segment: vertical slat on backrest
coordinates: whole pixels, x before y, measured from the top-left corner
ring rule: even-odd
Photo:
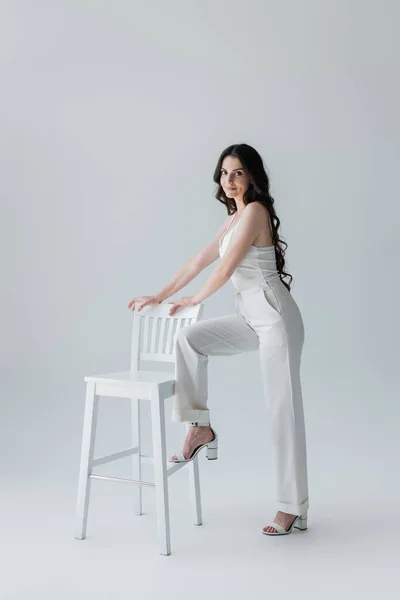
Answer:
[[[179,318],[178,317],[174,335],[173,336],[173,342],[171,348],[171,354],[173,353],[177,338],[182,327],[182,325],[183,319]]]
[[[176,324],[173,335],[173,339],[171,348],[170,352],[172,353],[174,349],[175,344],[179,333],[180,327],[180,323],[181,319],[176,319]]]
[[[167,318],[163,317],[162,319],[161,317],[161,323],[159,339],[157,351],[158,353],[162,354],[163,352],[165,337],[165,331],[167,322]]]
[[[131,365],[130,367],[131,371],[139,371],[139,360],[140,342],[141,326],[143,321],[140,315],[134,312],[133,325],[132,333],[131,354]]]
[[[173,318],[170,318],[168,322],[168,330],[166,339],[166,343],[165,352],[169,354],[171,353],[171,350],[173,342],[173,334],[174,324],[177,320]]]
[[[173,337],[173,341],[170,352],[173,353],[174,349],[179,333],[182,328],[182,324],[184,323],[185,319],[179,318],[178,317],[175,332]]]
[[[148,341],[149,333],[150,317],[146,315],[143,315],[144,327],[143,337],[142,342],[142,346],[141,351],[146,352],[148,352]]]
[[[181,325],[180,329],[181,329],[189,325],[190,320],[189,318],[185,318],[181,320]]]
[[[182,318],[178,320],[178,322],[174,336],[173,341],[170,352],[174,355],[175,354],[176,344],[177,338],[182,328],[186,325],[189,320],[189,319]]]
[[[159,322],[159,318],[153,318],[153,325],[151,334],[151,338],[149,350],[150,353],[156,353],[156,349],[157,331]]]

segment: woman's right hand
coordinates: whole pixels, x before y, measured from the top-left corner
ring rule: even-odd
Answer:
[[[141,311],[144,306],[155,304],[159,304],[160,302],[159,298],[156,296],[140,296],[132,298],[128,305],[128,309],[131,309],[133,312],[135,309],[136,303],[137,305],[137,312]]]

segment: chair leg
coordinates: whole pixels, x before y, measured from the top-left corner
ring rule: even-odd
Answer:
[[[95,383],[89,381],[86,385],[86,395],[84,419],[80,465],[80,469],[77,498],[74,538],[82,540],[86,537],[86,532],[91,486],[91,480],[89,476],[92,472],[92,465],[94,454],[95,439],[97,424],[99,397],[95,395]]]
[[[138,481],[142,479],[142,468],[140,455],[141,453],[141,442],[140,419],[140,402],[139,398],[131,398],[131,413],[132,435],[132,446],[137,446],[138,452],[132,455],[132,467],[133,479]],[[134,515],[142,515],[142,485],[133,485],[134,502],[133,500],[134,507],[133,509]]]
[[[198,455],[187,465],[189,472],[189,484],[191,500],[191,504],[193,508],[193,516],[195,525],[202,525],[202,513],[201,498],[200,485],[199,470]],[[188,422],[186,425],[187,432],[190,426],[190,425]]]
[[[164,401],[161,400],[159,390],[153,392],[151,400],[152,426],[152,434],[154,465],[154,478],[156,498],[157,524],[159,547],[161,555],[171,555],[170,530],[169,499],[168,488],[166,445],[165,416],[165,410]]]

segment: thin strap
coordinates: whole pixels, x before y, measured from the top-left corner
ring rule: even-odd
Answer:
[[[237,215],[237,212],[235,212],[232,218],[229,223],[228,228],[226,230],[224,235],[226,235],[230,228],[233,221]]]
[[[220,239],[220,242],[218,243],[222,244],[223,239],[224,239],[228,232],[235,217],[237,213],[234,213],[233,217],[232,218],[229,223],[228,227],[227,228]]]

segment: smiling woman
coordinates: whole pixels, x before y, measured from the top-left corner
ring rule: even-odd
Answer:
[[[253,245],[257,247],[275,246],[276,265],[281,281],[290,291],[293,277],[285,271],[285,252],[288,244],[279,237],[280,221],[274,208],[274,199],[270,193],[270,182],[261,157],[255,149],[246,144],[238,144],[227,148],[222,152],[214,172],[214,182],[218,185],[215,197],[227,207],[228,215],[236,213],[241,216],[245,207],[255,202],[264,206],[266,215],[260,212],[258,216],[261,220],[259,234]],[[288,277],[289,283],[283,280]]]
[[[181,454],[172,456],[170,462],[188,462],[194,460],[200,450],[208,446],[207,458],[214,459],[218,457],[218,437],[210,422],[210,410],[208,406],[208,362],[210,356],[232,355],[258,350],[269,427],[274,449],[277,514],[274,520],[260,531],[268,535],[282,535],[291,533],[293,527],[306,530],[309,503],[305,428],[300,371],[301,358],[304,339],[304,324],[299,308],[291,294],[289,284],[282,280],[289,275],[284,270],[284,252],[278,235],[279,221],[273,206],[274,201],[269,192],[269,180],[258,152],[246,144],[237,144],[225,149],[218,160],[214,175],[217,186],[216,197],[227,209],[229,218],[221,227],[213,239],[194,257],[184,264],[169,284],[154,296],[133,298],[128,306],[134,310],[136,302],[140,309],[147,304],[162,301],[181,289],[207,266],[217,259],[221,259],[199,291],[193,296],[187,296],[171,302],[170,315],[174,314],[180,307],[198,304],[214,293],[230,280],[235,288],[235,313],[193,323],[180,330],[176,342],[175,391],[173,399],[172,420],[190,422],[190,426]]]

